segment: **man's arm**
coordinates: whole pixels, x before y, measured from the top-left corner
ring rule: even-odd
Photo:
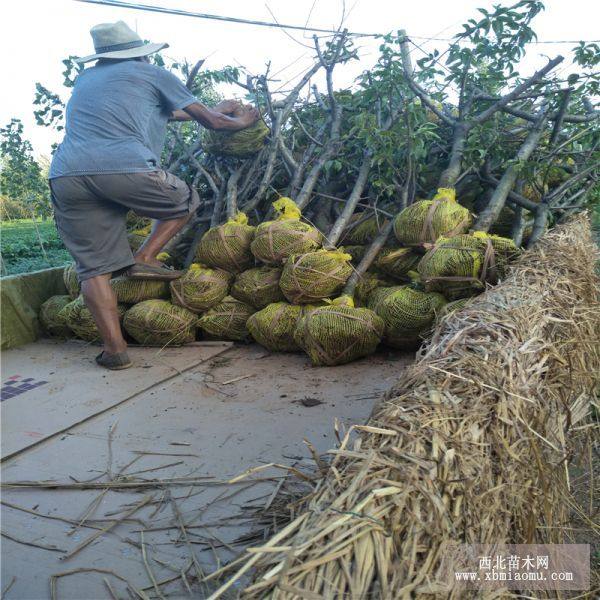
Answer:
[[[183,108],[183,110],[195,120],[205,127],[212,130],[235,131],[247,128],[256,122],[260,116],[258,110],[251,108],[245,109],[236,116],[229,116],[208,107],[201,103],[197,102]]]
[[[248,127],[257,122],[260,117],[258,110],[254,108],[246,108],[242,111],[235,111],[239,112],[238,116],[229,116],[218,111],[210,108],[198,102],[185,107],[181,110],[174,111],[171,118],[178,121],[182,121],[195,120],[208,129],[228,131],[237,131]]]
[[[236,100],[223,100],[212,108],[212,110],[225,115],[237,117],[241,115],[246,109],[242,104],[242,103]],[[174,110],[169,120],[178,121],[187,121],[194,120],[194,118],[183,110]]]

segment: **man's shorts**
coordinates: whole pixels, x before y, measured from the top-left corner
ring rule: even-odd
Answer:
[[[164,171],[106,174],[58,177],[50,180],[51,194],[57,228],[65,245],[75,260],[77,273],[81,280],[104,274],[112,273],[133,265],[135,261],[127,238],[126,215],[130,209],[140,216],[161,220],[180,218],[194,212],[200,203],[197,192],[177,177]]]

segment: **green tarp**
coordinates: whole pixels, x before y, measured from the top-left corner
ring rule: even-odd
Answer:
[[[66,289],[63,282],[63,268],[61,267],[0,278],[0,340],[2,349],[14,348],[35,341],[41,334],[40,324],[37,317],[41,304],[51,296],[59,294],[66,294]]]

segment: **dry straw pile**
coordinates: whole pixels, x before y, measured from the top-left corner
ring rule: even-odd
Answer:
[[[503,283],[444,318],[417,362],[377,408],[367,426],[357,427],[358,439],[343,438],[330,467],[293,521],[259,548],[251,549],[242,568],[221,587],[222,592],[252,567],[258,568],[254,582],[245,591],[246,597],[286,599],[307,598],[409,598],[432,594],[455,598],[481,597],[481,592],[460,590],[440,578],[439,571],[446,545],[452,541],[490,543],[561,542],[570,507],[566,463],[583,429],[600,368],[600,314],[598,282],[594,270],[596,258],[587,220],[582,217],[551,231],[534,249],[522,255]]]

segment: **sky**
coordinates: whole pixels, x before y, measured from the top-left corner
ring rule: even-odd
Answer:
[[[98,23],[124,20],[144,38],[156,42],[168,42],[171,46],[162,52],[166,59],[195,61],[206,57],[205,68],[215,69],[229,64],[243,67],[253,74],[263,73],[267,62],[271,60],[271,74],[280,81],[272,84],[273,89],[290,87],[289,83],[313,62],[311,33],[199,19],[83,3],[72,0],[4,0],[0,5],[0,39],[2,92],[0,96],[0,127],[16,116],[23,121],[26,137],[32,142],[36,156],[49,156],[52,143],[60,141],[62,134],[35,124],[33,102],[36,81],[68,100],[69,90],[62,86],[62,59],[70,55],[86,55],[94,52],[88,29]],[[431,37],[448,38],[460,31],[462,23],[477,16],[477,7],[491,8],[496,3],[510,5],[515,1],[460,0],[345,0],[345,25],[352,32],[381,33],[405,29],[424,50],[447,47],[443,41],[426,40]],[[344,2],[340,0],[188,0],[140,0],[140,4],[149,4],[219,15],[324,28],[337,28],[343,13]],[[599,38],[600,4],[597,0],[545,0],[546,9],[533,24],[540,40],[590,40]],[[341,67],[335,78],[336,86],[345,87],[376,61],[378,42],[371,38],[358,38],[360,60]],[[567,56],[574,44],[531,44],[522,73],[532,72],[548,58],[561,54]],[[568,63],[563,68],[566,74],[570,73]],[[420,51],[415,49],[413,55],[418,59]]]

